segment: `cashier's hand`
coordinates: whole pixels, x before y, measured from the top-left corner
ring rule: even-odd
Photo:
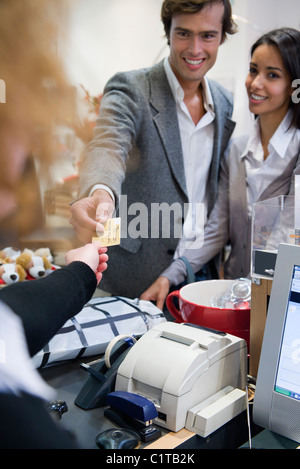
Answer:
[[[84,198],[71,205],[71,216],[70,221],[79,239],[83,243],[89,243],[92,241],[92,237],[104,231],[104,225],[107,220],[112,217],[115,209],[114,203],[108,192],[102,189],[97,189],[91,197]]]
[[[160,309],[163,310],[164,303],[167,296],[169,292],[170,287],[170,283],[168,279],[163,276],[161,276],[141,295],[140,299],[143,300],[153,301],[156,302],[156,306]]]
[[[108,248],[101,246],[99,242],[95,242],[86,245],[79,248],[73,249],[66,253],[65,260],[67,265],[72,262],[79,261],[83,262],[89,266],[94,272],[97,280],[98,285],[102,278],[102,273],[106,270],[107,266],[108,256],[106,253]]]

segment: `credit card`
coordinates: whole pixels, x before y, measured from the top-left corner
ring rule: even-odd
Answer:
[[[95,242],[95,241],[100,242],[102,247],[107,247],[116,245],[120,244],[121,230],[121,218],[119,217],[117,218],[112,218],[108,220],[107,221],[104,226],[104,231],[103,233],[99,233],[97,237],[93,237],[92,241]]]

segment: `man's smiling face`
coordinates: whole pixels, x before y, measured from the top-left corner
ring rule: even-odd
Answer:
[[[170,51],[169,62],[179,82],[183,88],[190,87],[192,81],[198,86],[206,73],[211,69],[215,62],[217,57],[218,49],[223,40],[222,31],[224,8],[223,3],[215,3],[206,6],[197,13],[191,14],[183,14],[175,15],[172,19],[170,34]]]

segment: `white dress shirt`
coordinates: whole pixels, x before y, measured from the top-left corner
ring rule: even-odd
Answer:
[[[177,79],[169,63],[168,57],[164,62],[164,66],[169,84],[176,103],[183,155],[187,190],[189,199],[189,205],[187,215],[183,229],[183,235],[180,240],[174,258],[180,257],[183,253],[195,239],[202,239],[205,225],[207,218],[207,184],[213,149],[214,135],[214,127],[213,122],[215,117],[213,101],[207,81],[205,77],[202,82],[203,96],[204,105],[206,112],[196,126],[184,102],[184,92]]]
[[[248,207],[249,215],[252,216],[252,212],[253,204],[256,203],[260,196],[267,187],[281,175],[293,157],[299,153],[300,143],[300,130],[293,127],[289,129],[292,117],[291,111],[289,111],[284,118],[270,140],[268,147],[269,155],[264,161],[264,154],[260,136],[259,117],[256,119],[245,150],[242,152],[241,157],[245,161],[246,171],[247,193]]]
[[[198,240],[203,240],[204,226],[207,220],[207,184],[213,149],[214,135],[214,127],[213,122],[215,117],[214,106],[208,82],[205,77],[202,81],[204,107],[207,112],[200,120],[196,126],[184,102],[184,92],[171,68],[168,58],[165,58],[164,64],[166,75],[176,104],[182,147],[186,180],[189,202],[188,210],[183,228],[183,234],[179,242],[174,258],[180,257],[190,244]],[[114,201],[114,196],[111,190],[105,185],[100,184],[93,187],[89,195],[90,197],[95,190],[99,188],[107,190]]]

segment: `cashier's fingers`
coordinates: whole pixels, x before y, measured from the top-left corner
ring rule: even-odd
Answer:
[[[107,268],[108,257],[107,252],[108,251],[107,247],[102,247],[100,242],[99,241],[95,241],[91,244],[98,250],[99,258],[99,264],[98,262],[97,272],[104,272]]]
[[[102,259],[102,261],[100,258],[99,264],[97,268],[97,273],[102,273],[106,270],[108,266],[107,261],[108,263],[108,256],[106,256],[106,259]]]
[[[105,253],[103,253],[99,255],[99,263],[97,267],[96,274],[98,273],[102,273],[103,272],[107,269],[108,265],[108,260],[109,258],[107,254]]]
[[[106,261],[104,261],[99,263],[97,270],[95,273],[97,281],[97,285],[99,284],[102,279],[103,275],[103,272],[107,269],[108,265]]]
[[[92,243],[94,247],[98,250],[99,255],[106,253],[107,253],[107,247],[102,247],[100,242],[98,240],[94,240],[96,241],[92,241],[94,242]]]
[[[79,248],[73,249],[67,252],[65,258],[66,264],[77,261],[83,262],[87,264],[95,273],[97,277],[99,265],[101,266],[100,271],[104,271],[108,265],[106,265],[108,258],[107,253],[106,255],[107,248],[103,248],[99,245],[95,243],[89,243]]]
[[[98,286],[101,281],[103,276],[102,272],[97,272],[96,275],[96,277],[97,284]]]

